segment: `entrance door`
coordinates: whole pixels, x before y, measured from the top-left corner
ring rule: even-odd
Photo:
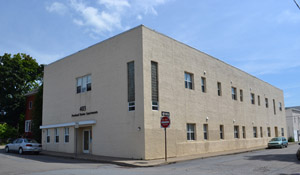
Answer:
[[[90,143],[90,130],[83,130],[83,153],[89,153]]]

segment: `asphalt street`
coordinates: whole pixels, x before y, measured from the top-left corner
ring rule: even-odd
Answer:
[[[156,174],[179,175],[195,174],[200,175],[238,175],[243,174],[252,175],[263,175],[261,174],[273,175],[277,174],[284,175],[300,175],[300,161],[296,159],[295,153],[300,146],[295,144],[283,149],[269,149],[256,151],[245,153],[192,160],[154,167],[142,168],[135,168],[125,167],[109,164],[105,164],[88,161],[61,158],[42,155],[33,155],[29,154],[23,155],[19,155],[16,153],[5,153],[4,150],[0,150],[0,175],[11,175],[15,174],[30,175],[95,175],[112,175],[116,174],[121,175],[152,175]]]

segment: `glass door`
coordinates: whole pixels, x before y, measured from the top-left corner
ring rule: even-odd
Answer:
[[[90,141],[89,143],[90,139],[90,130],[83,130],[83,153],[89,153],[89,149],[90,145],[89,146]]]

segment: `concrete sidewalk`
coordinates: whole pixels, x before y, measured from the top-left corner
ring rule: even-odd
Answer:
[[[267,147],[254,147],[256,148],[247,149],[243,149],[227,151],[199,154],[197,155],[185,156],[168,158],[167,163],[164,159],[146,160],[137,160],[122,158],[108,157],[104,156],[100,156],[88,154],[78,154],[76,157],[75,154],[57,152],[47,151],[42,151],[41,154],[45,155],[61,157],[68,158],[94,161],[102,163],[107,163],[114,164],[122,166],[135,167],[151,167],[170,164],[185,161],[197,159],[201,159],[211,157],[219,156],[228,155],[246,152],[250,152],[252,151],[265,149]]]

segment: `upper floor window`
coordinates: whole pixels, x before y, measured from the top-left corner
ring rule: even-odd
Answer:
[[[131,111],[135,111],[135,76],[134,61],[127,63],[127,77],[128,93],[128,110]]]
[[[217,90],[218,96],[222,96],[222,87],[221,82],[217,82]]]
[[[255,104],[255,94],[253,93],[250,94],[251,100],[251,104]]]
[[[193,74],[185,72],[185,88],[189,89],[193,89]]]
[[[205,93],[206,91],[206,78],[205,77],[201,77],[201,91]]]
[[[274,115],[276,115],[276,104],[275,106],[276,102],[275,104],[275,99],[273,99],[273,105]]]
[[[243,91],[244,90],[240,89],[240,100],[242,103],[243,99]]]
[[[29,101],[29,109],[32,109],[32,101]]]
[[[26,120],[25,123],[25,132],[31,132],[31,120]]]
[[[258,102],[258,106],[260,106],[260,96],[258,94],[257,98]]]
[[[91,75],[88,75],[83,77],[77,78],[77,93],[82,93],[87,91],[91,91]]]
[[[157,62],[155,62],[151,61],[151,84],[152,100],[152,110],[159,110],[159,104],[158,102],[159,100],[158,95],[159,97],[158,80],[158,67]]]
[[[267,109],[269,106],[268,102],[268,98],[265,98],[265,105]]]
[[[282,104],[283,103],[279,102],[279,110],[282,111]]]
[[[232,98],[233,100],[237,100],[237,92],[235,87],[233,87],[231,88],[232,94]]]

